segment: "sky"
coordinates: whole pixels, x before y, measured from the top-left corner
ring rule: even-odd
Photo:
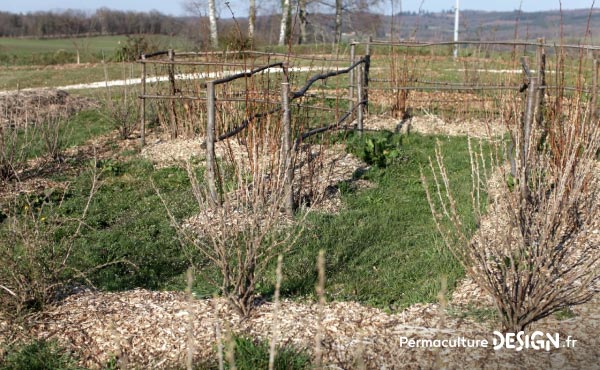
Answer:
[[[107,7],[111,9],[144,11],[157,10],[163,13],[173,15],[185,15],[183,0],[0,0],[0,11],[8,11],[16,13],[44,10],[54,10],[75,9],[91,11],[101,7]],[[554,10],[559,8],[560,4],[559,0],[459,0],[461,9],[496,11],[509,11],[518,9],[521,2],[523,11]],[[421,5],[423,10],[436,11],[452,9],[456,0],[395,0],[396,4],[400,4],[403,11],[417,11]],[[562,9],[590,8],[594,0],[562,0]],[[235,15],[242,17],[247,15],[247,0],[230,0],[230,5]],[[225,0],[216,0],[221,6],[221,16],[228,19],[230,13],[224,5]],[[385,5],[379,7],[379,11],[383,13],[389,13],[389,4],[391,0],[381,0]],[[273,8],[278,0],[258,0],[257,4],[270,3],[265,7]],[[599,0],[595,7],[600,6]],[[400,9],[396,6],[396,11]]]

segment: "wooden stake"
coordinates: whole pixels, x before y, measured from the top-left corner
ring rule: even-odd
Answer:
[[[141,147],[145,147],[145,123],[146,105],[146,101],[144,96],[146,95],[146,63],[142,63],[142,74],[141,78],[142,92],[142,96],[140,102],[141,105],[140,110],[140,143]],[[142,54],[141,57],[142,61],[146,59],[145,54]]]
[[[349,73],[349,99],[353,101],[354,95],[355,79],[354,70],[350,70]],[[355,48],[356,44],[355,44],[354,40],[352,40],[350,46],[350,65],[351,67],[354,63],[355,59]]]
[[[294,211],[294,205],[293,182],[294,173],[291,146],[291,113],[289,104],[290,98],[290,87],[289,82],[284,82],[282,85],[282,114],[283,132],[282,143],[283,159],[282,163],[283,167],[285,202],[285,209],[288,217],[293,217]]]
[[[176,89],[175,85],[174,64],[173,65],[174,59],[174,53],[173,49],[168,49],[168,58],[170,63],[168,67],[168,74],[170,90],[170,95],[175,95]],[[173,128],[173,132],[171,134],[173,139],[178,137],[178,121],[176,107],[176,103],[173,99],[170,103],[171,107],[171,124]]]
[[[357,128],[360,136],[362,135],[363,129],[364,110],[363,99],[363,95],[364,91],[363,90],[364,70],[364,66],[362,64],[357,67],[358,69],[358,77],[357,100],[358,108],[357,115]]]
[[[219,203],[215,179],[216,170],[215,141],[215,127],[216,115],[214,81],[207,82],[207,121],[206,144],[206,163],[207,161],[206,177],[209,193],[209,202],[212,206],[216,206]]]
[[[593,64],[593,74],[592,99],[592,103],[591,101],[592,109],[592,120],[597,121],[599,117],[598,116],[597,98],[598,96],[598,81],[599,65],[599,61],[596,59],[594,59]]]

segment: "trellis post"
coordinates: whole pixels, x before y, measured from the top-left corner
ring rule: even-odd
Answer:
[[[215,106],[216,102],[214,84],[213,80],[212,81],[207,82],[207,121],[206,144],[206,161],[207,165],[206,172],[206,179],[209,193],[208,198],[209,203],[211,206],[215,206],[219,203],[215,179],[216,169],[215,144],[215,132],[216,108]]]
[[[291,125],[290,96],[290,86],[287,79],[282,84],[282,115],[283,131],[282,144],[283,159],[282,161],[284,181],[285,210],[288,217],[293,217],[294,211],[294,205],[293,182],[294,172],[291,145]]]
[[[545,39],[543,38],[538,38],[537,56],[538,70],[537,82],[538,88],[536,95],[536,100],[535,105],[537,110],[536,115],[536,123],[541,126],[543,122],[543,110],[545,98],[546,90],[545,68],[546,64],[546,56],[544,47]]]
[[[363,91],[364,85],[363,87],[364,79],[364,64],[360,64],[357,68],[358,68],[358,74],[357,78],[358,82],[357,95],[357,105],[358,103],[357,110],[358,108],[357,115],[357,128],[360,135],[362,135],[363,129],[364,110],[363,99],[364,89]]]
[[[351,101],[354,97],[355,79],[354,71],[353,69],[349,71],[349,98]],[[350,44],[350,66],[354,65],[355,59],[355,48],[356,44],[354,40],[352,40]]]
[[[170,91],[170,95],[174,96],[176,92],[175,79],[175,72],[174,68],[175,68],[174,62],[175,58],[175,54],[173,49],[168,49],[168,58],[170,63],[168,69],[168,75]],[[170,104],[171,106],[171,118],[172,126],[174,131],[171,133],[172,137],[177,138],[178,136],[178,120],[175,100],[171,100]]]
[[[533,124],[535,117],[537,95],[538,93],[538,82],[536,78],[531,78],[528,85],[526,104],[522,129],[522,138],[523,136],[521,154],[521,168],[520,183],[523,199],[527,199],[529,195],[528,187],[529,173],[528,156],[529,158]]]
[[[591,101],[592,109],[592,114],[591,116],[594,121],[598,120],[597,95],[598,97],[598,81],[599,65],[599,61],[596,59],[594,59],[593,64],[593,70],[592,93],[592,103]]]
[[[141,57],[142,70],[141,77],[141,85],[140,118],[140,141],[141,147],[145,146],[145,125],[146,105],[146,101],[145,97],[146,93],[146,58],[145,54],[142,54]]]

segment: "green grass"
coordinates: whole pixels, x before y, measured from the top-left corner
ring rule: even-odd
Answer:
[[[380,161],[362,176],[376,184],[376,188],[358,191],[342,186],[345,209],[338,215],[315,213],[309,216],[310,224],[291,254],[284,261],[284,279],[282,291],[285,296],[295,298],[314,295],[316,255],[323,248],[327,258],[327,290],[330,299],[356,301],[383,308],[400,309],[415,303],[435,301],[442,277],[447,276],[451,288],[463,274],[461,266],[443,247],[434,225],[418,172],[432,154],[438,138],[431,136],[378,134],[391,142],[384,149],[398,151],[390,161]],[[99,162],[98,167],[102,172],[102,185],[92,202],[83,236],[78,240],[73,262],[80,271],[116,260],[126,259],[139,266],[137,270],[123,264],[107,267],[90,276],[98,287],[109,290],[130,289],[136,287],[155,289],[185,287],[183,273],[189,265],[163,206],[151,184],[152,180],[160,190],[176,218],[181,220],[194,214],[197,207],[192,195],[186,171],[176,168],[154,170],[152,165],[144,160],[132,159],[124,163],[109,159]],[[459,210],[469,225],[476,226],[469,214],[470,188],[462,185],[470,170],[466,138],[450,138],[442,140],[451,182],[455,187]],[[67,217],[76,217],[84,207],[90,185],[89,173],[85,172],[71,180],[61,211]],[[350,135],[351,148],[360,156],[365,156],[364,145],[374,136],[366,134],[363,140]],[[273,292],[273,273],[271,269],[260,281],[259,291],[268,296]],[[195,288],[197,296],[210,296],[217,290],[199,278]],[[210,268],[205,273],[215,273]]]
[[[192,215],[197,206],[196,202],[189,202],[192,198],[187,174],[184,170],[173,168],[154,170],[151,163],[134,159],[123,164],[109,159],[98,162],[98,166],[102,173],[102,185],[93,199],[86,222],[87,228],[77,242],[73,263],[82,271],[112,261],[124,259],[136,264],[137,269],[125,264],[114,265],[98,271],[89,277],[100,288],[108,290],[120,290],[141,287],[151,289],[159,289],[167,285],[172,278],[182,273],[188,266],[188,260],[182,253],[175,231],[171,226],[163,206],[151,183],[155,183],[175,215],[179,219]],[[91,185],[89,172],[82,174],[74,180],[63,204],[61,211],[67,216],[76,216],[82,212]],[[71,230],[63,230],[68,234]]]
[[[105,66],[100,63],[95,64],[77,65],[71,65],[67,67],[59,66],[50,66],[40,67],[32,66],[0,69],[0,90],[15,90],[18,88],[34,88],[43,87],[48,88],[105,81]],[[131,77],[138,78],[141,74],[141,67],[136,63],[107,63],[106,68],[109,80],[118,80]],[[96,92],[100,90],[99,89],[92,90]]]
[[[314,214],[310,220],[312,225],[302,239],[294,254],[285,260],[285,274],[282,290],[286,296],[313,295],[316,273],[314,268],[318,250],[325,249],[327,261],[327,291],[331,299],[357,301],[383,308],[399,309],[418,302],[434,302],[439,291],[442,276],[448,276],[448,284],[452,287],[463,274],[463,270],[449,252],[445,251],[435,228],[419,175],[419,166],[426,164],[428,156],[432,155],[437,138],[412,134],[403,139],[399,161],[385,168],[374,167],[363,176],[376,183],[377,188],[346,194],[343,199],[347,208],[338,215]],[[470,200],[469,187],[460,186],[469,175],[469,158],[465,138],[451,138],[443,142],[450,179],[455,186],[459,205],[468,204]],[[471,222],[466,207],[461,207],[460,212]]]
[[[88,140],[112,131],[114,127],[110,121],[106,119],[104,114],[99,110],[90,110],[82,111],[58,123],[60,125],[59,136],[62,150],[82,145]],[[18,132],[19,147],[26,147],[27,159],[46,156],[47,152],[45,141],[45,135],[42,130],[37,128]]]
[[[5,53],[10,52],[17,54],[30,54],[42,52],[53,52],[59,50],[75,51],[75,44],[80,45],[82,49],[86,49],[90,52],[94,53],[103,51],[107,53],[112,53],[120,44],[126,40],[126,36],[96,36],[98,37],[78,38],[42,39],[30,38],[0,38],[0,50]]]
[[[269,342],[257,342],[251,339],[241,337],[237,337],[234,344],[235,346],[234,358],[236,368],[242,370],[267,369],[269,362]],[[311,369],[311,357],[306,353],[295,349],[291,347],[279,347],[277,351],[274,364],[274,369],[285,370]],[[227,364],[226,368],[232,368],[232,364]]]
[[[30,343],[9,348],[3,360],[0,360],[0,368],[7,370],[70,370],[83,369],[77,365],[76,361],[70,353],[56,343],[51,341],[38,340]]]
[[[30,343],[17,345],[7,348],[7,352],[3,360],[0,360],[0,368],[4,370],[78,370],[83,368],[77,365],[77,359],[74,355],[53,341],[36,340]],[[235,368],[242,370],[268,369],[269,360],[269,343],[242,337],[234,337],[234,352]],[[298,370],[311,368],[311,358],[309,354],[289,346],[278,347],[273,369],[282,370]],[[194,363],[194,369],[204,369],[209,370],[218,369],[218,365],[215,360],[202,359],[207,362]],[[104,369],[118,369],[119,365],[114,358],[104,365]],[[228,369],[233,368],[232,364],[226,362],[224,366]]]
[[[309,226],[289,256],[284,259],[284,277],[281,294],[289,298],[313,297],[316,280],[316,260],[319,249],[324,249],[326,253],[327,291],[330,299],[344,301],[355,301],[386,309],[398,310],[415,303],[436,301],[442,277],[447,276],[449,286],[453,287],[464,274],[460,265],[444,247],[437,233],[419,176],[419,166],[426,164],[428,156],[432,155],[437,137],[410,135],[400,139],[397,135],[391,140],[397,144],[400,140],[399,155],[388,167],[372,167],[363,177],[375,183],[377,188],[354,192],[342,183],[343,200],[347,208],[337,215],[314,213],[308,218]],[[460,186],[470,174],[469,157],[465,138],[442,139],[451,181],[455,186],[460,213],[474,230],[475,224],[468,210],[470,203],[470,187]],[[259,289],[266,297],[273,293],[274,265],[270,270],[260,278]],[[199,278],[195,287],[195,295],[207,297],[215,293],[215,289]],[[175,287],[183,288],[185,280],[181,277]]]
[[[115,54],[126,42],[128,36],[100,36],[76,38],[43,39],[31,38],[0,38],[0,65],[8,66],[23,65],[42,65],[76,63],[76,53],[78,48],[80,52],[81,62],[98,62],[104,59],[111,60]],[[165,49],[170,48],[182,50],[187,50],[191,48],[188,41],[180,37],[172,37],[160,35],[145,36],[154,44],[159,45]]]

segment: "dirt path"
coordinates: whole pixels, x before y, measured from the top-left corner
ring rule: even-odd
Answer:
[[[90,83],[73,84],[53,87],[50,89],[63,90],[96,89],[100,88],[120,86],[125,86],[141,84],[141,78],[133,78],[131,79],[126,79],[105,81],[101,81]],[[236,71],[201,73],[181,74],[176,74],[174,79],[179,80],[210,79],[217,79],[244,72],[248,72],[250,70],[238,70]],[[289,72],[299,72],[320,71],[325,67],[295,67],[289,68]],[[165,75],[163,76],[146,77],[146,83],[169,82],[169,76]],[[20,89],[21,92],[27,92],[44,90],[47,88],[34,87],[36,88],[28,88]],[[277,73],[282,70],[279,68],[270,68],[262,73]],[[18,90],[1,90],[0,95],[15,93]]]

